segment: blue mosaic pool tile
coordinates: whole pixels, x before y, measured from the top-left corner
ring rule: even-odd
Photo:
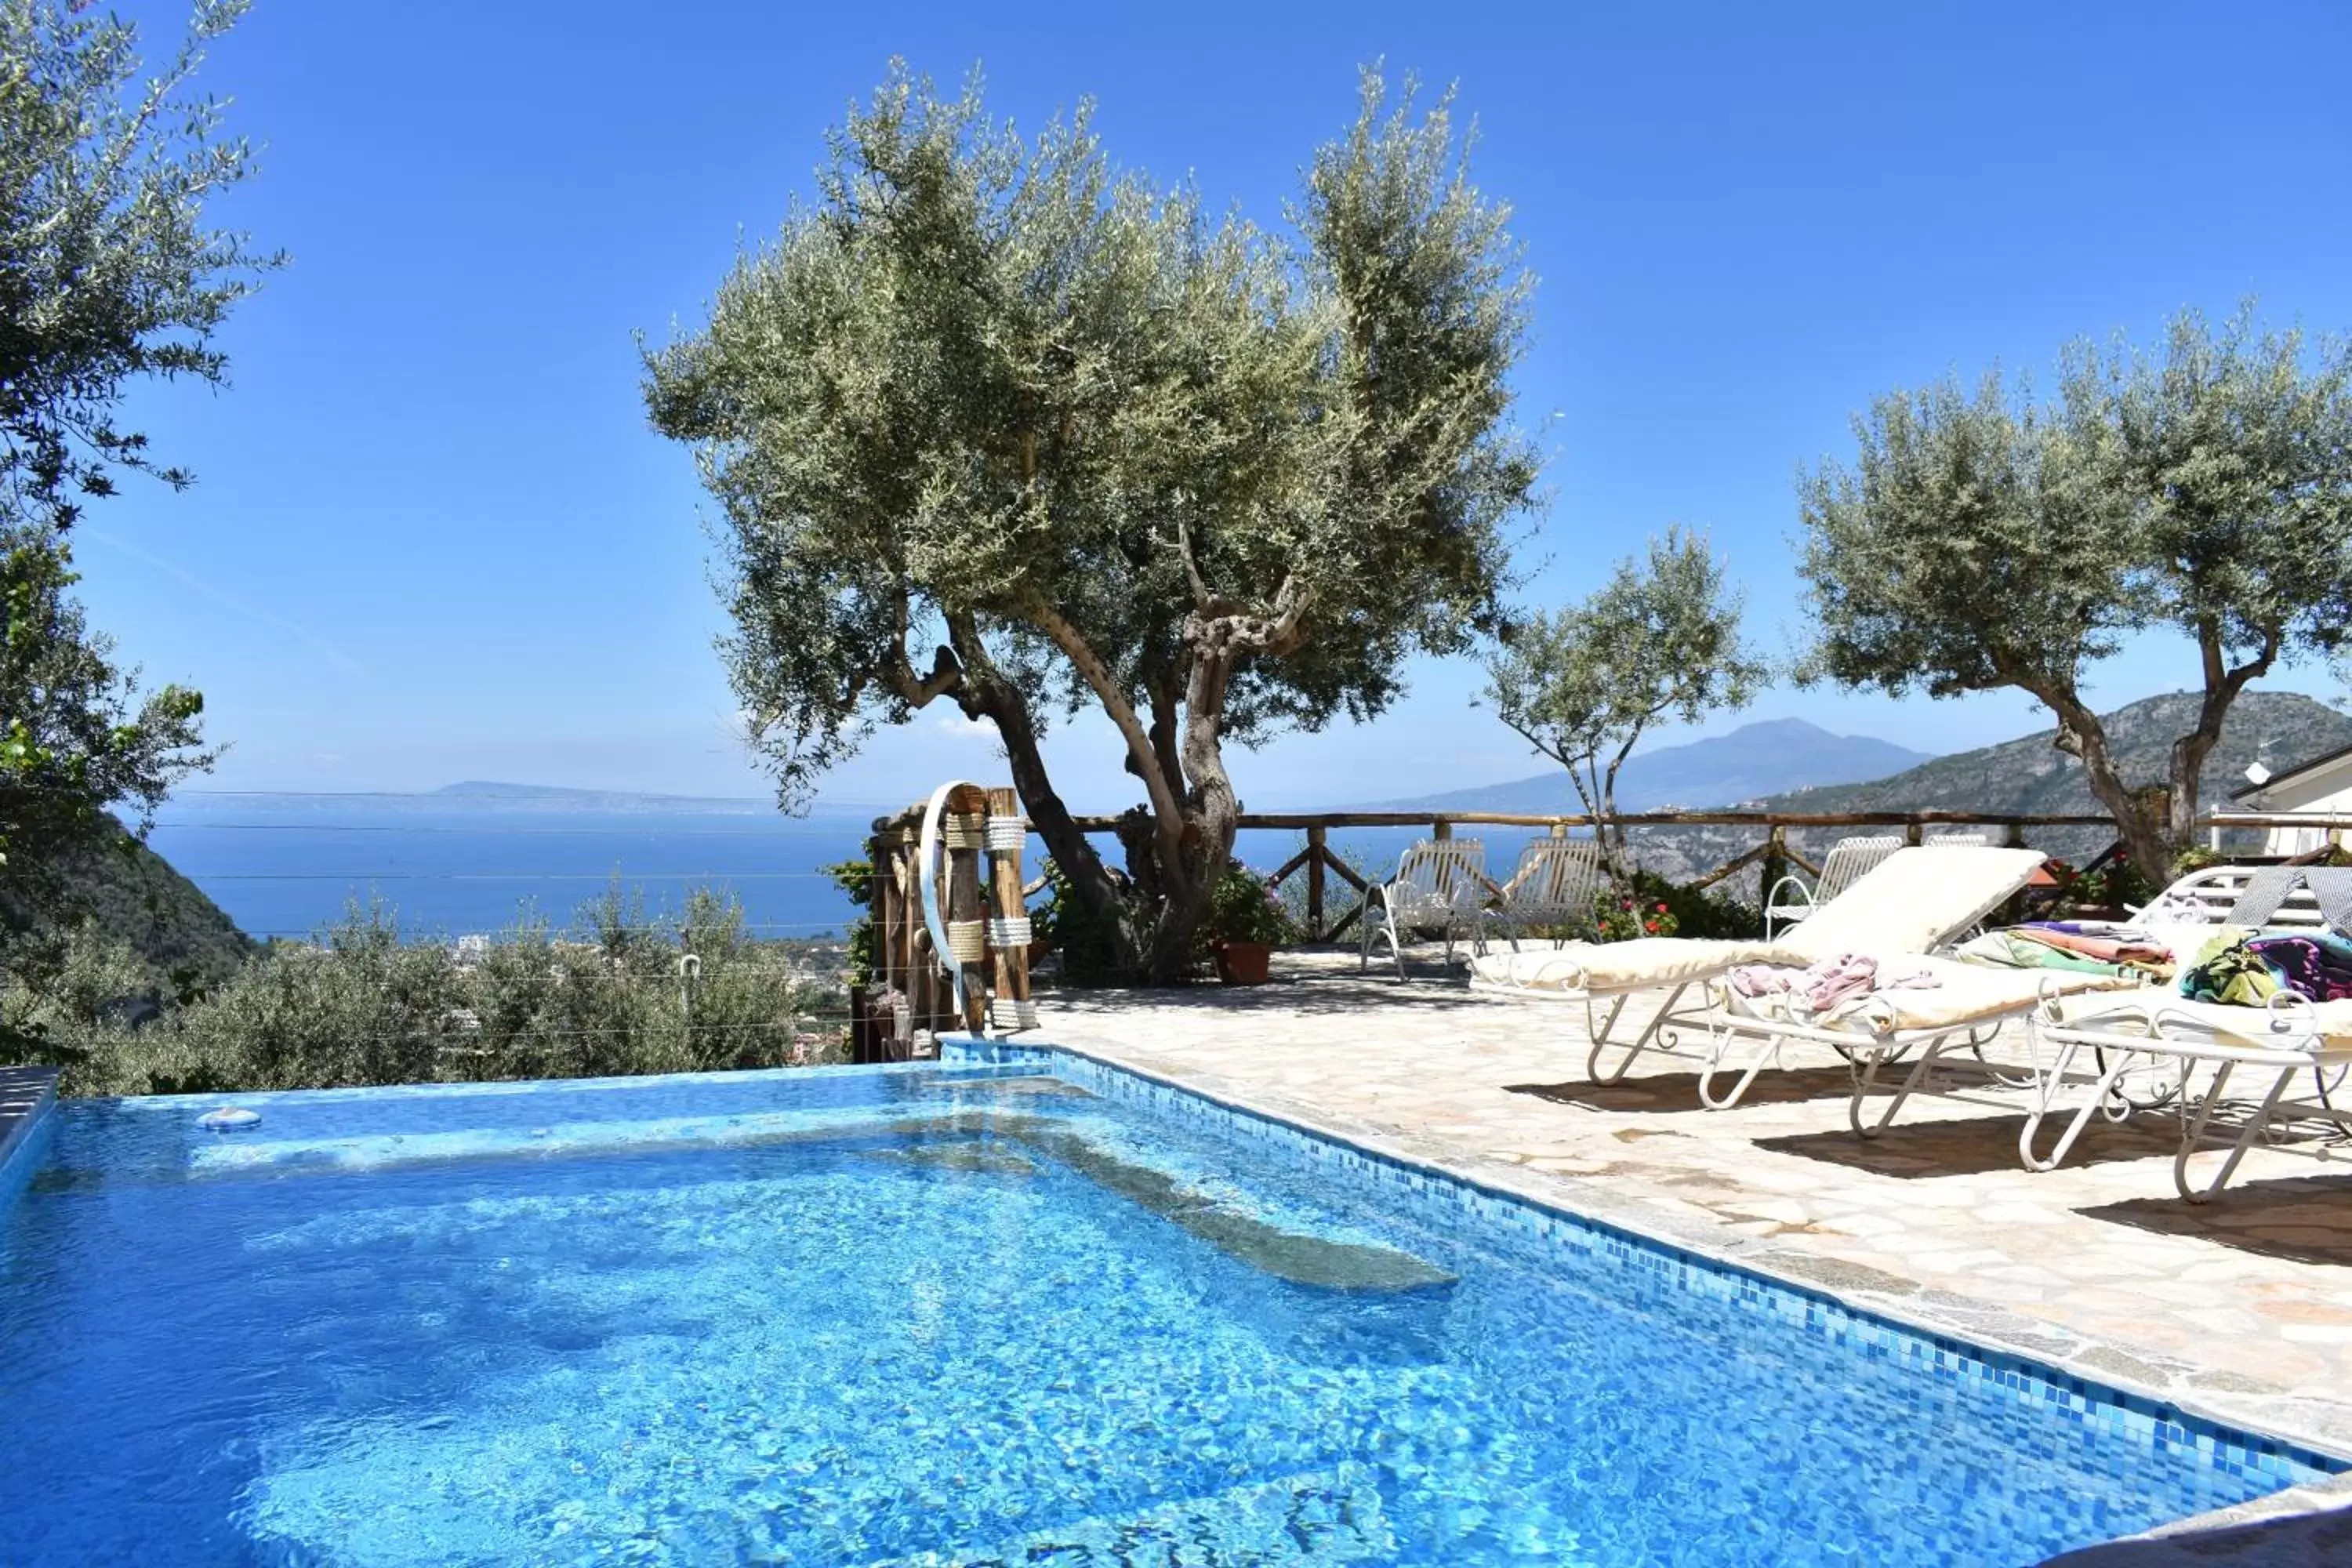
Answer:
[[[2084,1379],[2026,1357],[1932,1333],[1851,1307],[1836,1298],[1689,1252],[1674,1245],[1377,1152],[1044,1042],[970,1041],[951,1037],[942,1043],[942,1060],[952,1065],[1034,1065],[1104,1098],[1247,1141],[1280,1156],[1339,1173],[1402,1197],[1422,1217],[1467,1215],[1496,1242],[1514,1251],[1593,1253],[1679,1289],[1772,1318],[1861,1356],[1896,1359],[1925,1377],[1976,1380],[2007,1391],[2039,1420],[2050,1415],[2126,1437],[2143,1449],[2187,1452],[2209,1468],[2283,1488],[2314,1469],[2334,1474],[2352,1468],[2352,1461],[2207,1421],[2147,1397]]]

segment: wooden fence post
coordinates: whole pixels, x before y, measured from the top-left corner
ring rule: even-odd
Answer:
[[[1769,828],[1760,862],[1759,906],[1769,907],[1773,890],[1788,873],[1788,852],[1784,826],[1776,824]]]
[[[1433,837],[1439,841],[1450,840],[1454,835],[1453,830],[1454,825],[1450,819],[1441,817],[1434,820],[1433,824]]]
[[[1307,859],[1306,868],[1307,881],[1307,936],[1310,941],[1321,942],[1324,933],[1325,865],[1328,855],[1328,828],[1317,825],[1307,829]]]

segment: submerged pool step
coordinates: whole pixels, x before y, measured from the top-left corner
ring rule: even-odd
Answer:
[[[1392,1562],[1398,1546],[1368,1468],[1347,1464],[1331,1470],[1244,1485],[1208,1496],[1161,1504],[1120,1520],[1090,1519],[1022,1535],[983,1549],[953,1548],[888,1559],[868,1568],[1029,1568],[1048,1563],[1055,1568],[1132,1568],[1145,1563],[1282,1565]]]
[[[814,1142],[890,1133],[927,1133],[958,1125],[954,1114],[927,1114],[902,1103],[863,1107],[826,1107],[810,1110],[621,1121],[554,1122],[543,1127],[469,1129],[437,1131],[272,1140],[229,1132],[190,1150],[190,1171],[202,1175],[275,1170],[371,1171],[412,1164],[504,1158],[524,1158]]]

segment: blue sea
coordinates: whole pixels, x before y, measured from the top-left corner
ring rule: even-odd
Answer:
[[[760,802],[444,795],[316,795],[188,793],[160,812],[149,844],[215,900],[251,937],[308,938],[354,906],[383,905],[417,939],[497,932],[532,914],[561,929],[616,885],[653,914],[677,911],[696,887],[719,889],[740,899],[754,933],[773,940],[837,932],[858,912],[821,868],[860,857],[879,806],[833,805],[793,819]],[[1423,828],[1333,832],[1332,849],[1368,874],[1384,873]],[[1244,863],[1271,873],[1304,845],[1298,832],[1248,831],[1235,847]],[[1527,830],[1488,829],[1483,834],[1490,869],[1507,870],[1530,835]],[[1335,917],[1352,897],[1336,876],[1328,882],[1328,907]],[[1032,875],[1043,859],[1042,846],[1032,840]],[[1097,843],[1117,861],[1118,847],[1105,836]]]

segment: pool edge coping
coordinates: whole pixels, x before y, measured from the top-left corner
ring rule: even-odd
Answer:
[[[0,1212],[5,1212],[29,1181],[44,1157],[46,1141],[59,1098],[57,1091],[59,1069],[51,1066],[0,1066]]]
[[[2151,1352],[2028,1317],[2001,1305],[1916,1286],[1916,1294],[1896,1294],[1812,1278],[1787,1266],[1810,1257],[1680,1220],[1644,1199],[1606,1191],[1596,1183],[1454,1152],[1416,1148],[1408,1135],[1281,1095],[1245,1090],[1213,1074],[1181,1075],[1070,1040],[950,1035],[940,1037],[943,1061],[948,1048],[1060,1053],[1203,1100],[1232,1113],[1274,1123],[1507,1202],[1524,1204],[1570,1222],[1614,1233],[1637,1245],[1685,1254],[1706,1266],[1753,1277],[1769,1286],[1928,1340],[1951,1341],[1987,1356],[2021,1363],[2048,1381],[2082,1383],[2128,1401],[2176,1410],[2202,1424],[2307,1452],[2348,1467],[2327,1480],[2292,1486],[2120,1539],[2152,1540],[2343,1508],[2352,1503],[2352,1407],[2341,1407],[2341,1432],[2266,1411],[2252,1415],[2196,1390],[2159,1385],[2105,1363],[2080,1364],[2080,1358],[2101,1353],[2146,1365]],[[2055,1336],[2080,1342],[2063,1358],[2034,1343]]]

